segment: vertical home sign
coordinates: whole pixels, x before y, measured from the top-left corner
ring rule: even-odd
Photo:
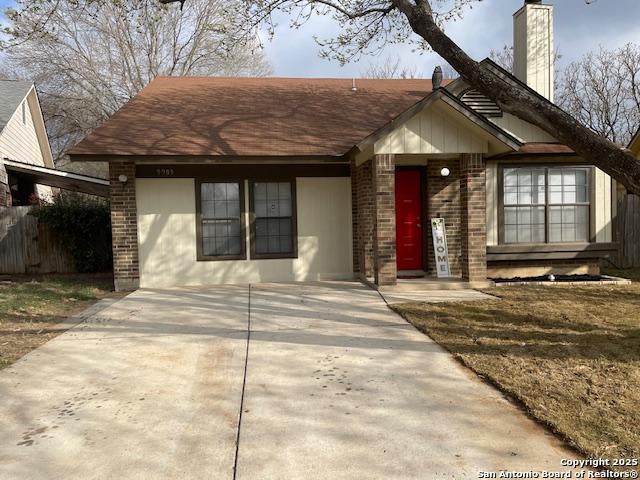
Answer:
[[[431,224],[434,252],[435,255],[437,278],[445,278],[450,277],[450,273],[448,251],[446,235],[445,222],[444,218],[431,218]]]

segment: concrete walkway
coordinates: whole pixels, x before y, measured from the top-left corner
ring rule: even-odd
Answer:
[[[479,470],[560,470],[560,459],[573,456],[556,441],[493,390],[475,378],[435,344],[388,309],[378,293],[356,283],[239,286],[138,291],[95,314],[0,373],[0,479],[234,479],[250,479],[381,479],[478,478]]]

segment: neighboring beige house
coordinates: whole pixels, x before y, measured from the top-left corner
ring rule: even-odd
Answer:
[[[628,148],[630,149],[632,153],[636,155],[639,159],[640,157],[640,127],[631,141]]]
[[[557,273],[598,273],[600,258],[614,252],[615,182],[544,131],[504,112],[460,79],[439,87],[426,80],[287,79],[279,78],[158,78],[70,152],[72,161],[109,161],[110,167],[114,263],[116,289],[273,281],[301,281],[360,278],[378,285],[393,285],[401,277],[431,276],[445,271],[474,285],[486,284],[488,278]],[[515,77],[487,59],[484,63],[509,82],[523,82],[549,100],[553,100],[553,7],[529,0],[514,16]],[[430,225],[441,217],[445,221],[448,252],[438,232],[433,237]]]
[[[35,184],[27,180],[8,173],[3,164],[3,160],[15,161],[26,164],[51,168],[55,168],[35,85],[29,82],[0,79],[0,205],[25,205],[29,203],[29,198],[34,194],[41,198],[50,198],[52,193],[51,187]]]
[[[101,196],[108,196],[108,181],[89,176],[56,170],[36,89],[32,83],[23,81],[0,79],[0,207],[28,205],[33,202],[50,200],[58,188]]]

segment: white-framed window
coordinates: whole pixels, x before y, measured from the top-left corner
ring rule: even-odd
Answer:
[[[590,186],[591,168],[582,166],[505,166],[502,168],[501,185],[500,242],[506,244],[529,243],[533,244],[578,242],[585,243],[590,241],[590,215],[591,209],[590,196]]]

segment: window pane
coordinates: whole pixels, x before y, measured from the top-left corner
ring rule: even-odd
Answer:
[[[534,187],[532,194],[532,203],[535,204],[544,204],[546,200],[545,197],[545,190],[544,186],[540,187]]]
[[[291,216],[292,212],[291,211],[291,200],[289,199],[281,199],[279,203],[280,216]]]
[[[213,218],[215,215],[214,206],[214,202],[212,201],[203,201],[202,204],[202,214],[203,218]]]
[[[549,220],[550,224],[558,224],[562,223],[562,207],[555,206],[551,206],[549,209]]]
[[[504,197],[504,201],[505,205],[514,205],[518,203],[517,187],[505,187]]]
[[[219,200],[225,200],[226,198],[226,184],[224,183],[215,183],[214,186],[214,199]]]
[[[228,217],[227,212],[227,203],[223,200],[218,200],[214,201],[214,213],[213,217],[216,218],[223,219]]]
[[[266,215],[267,210],[266,205],[266,201],[256,199],[255,202],[255,213],[257,217],[265,217]]]
[[[287,236],[280,236],[280,248],[281,252],[288,252],[292,251],[292,238]]]
[[[562,229],[562,241],[567,242],[574,242],[576,237],[576,228],[575,224],[563,224]]]
[[[589,240],[589,206],[582,206],[569,205],[565,206],[554,206],[550,207],[550,242],[573,242],[577,241],[586,242]]]
[[[531,220],[532,224],[539,224],[544,225],[545,223],[545,207],[535,207],[533,208],[532,209],[532,213]]]
[[[230,183],[228,184],[227,185],[227,200],[234,201],[239,201],[239,184],[235,183]]]
[[[544,243],[545,241],[545,228],[544,224],[540,225],[536,225],[532,226],[532,242],[535,243]]]
[[[521,186],[531,186],[532,184],[532,174],[531,170],[527,169],[520,169],[518,176],[518,185]]]
[[[563,185],[567,186],[568,185],[576,185],[576,171],[572,169],[563,169],[562,173],[563,179]]]
[[[266,253],[281,253],[279,243],[279,237],[277,236],[269,236],[268,239],[268,244],[269,252],[263,252]]]
[[[559,187],[555,186],[550,186],[549,189],[549,202],[552,204],[558,204],[562,203],[562,188],[560,185]]]
[[[229,241],[229,245],[228,254],[231,255],[239,255],[241,252],[241,240],[239,236],[237,237],[232,237],[230,236],[228,240]]]
[[[563,195],[563,203],[567,204],[576,203],[576,187],[572,185],[573,186],[564,186],[563,189],[564,190]]]
[[[545,206],[520,206],[518,207],[505,207],[504,223],[505,243],[520,243],[545,242]]]
[[[532,196],[531,187],[529,186],[522,186],[524,187],[519,187],[518,198],[518,204],[523,205],[530,205],[532,202]]]
[[[203,202],[205,201],[209,201],[213,200],[214,185],[209,183],[204,183],[202,184],[201,185],[201,197]]]
[[[518,243],[530,243],[531,241],[531,226],[529,225],[519,225],[518,228]]]
[[[518,182],[517,169],[510,168],[512,169],[505,169],[504,172],[504,185],[507,186],[517,186]]]
[[[240,184],[236,182],[229,182],[225,183],[201,183],[201,208],[202,226],[201,231],[202,237],[201,241],[203,256],[214,256],[238,255],[242,253],[241,215],[240,208]]]
[[[574,224],[576,220],[575,217],[575,207],[571,206],[566,206],[568,207],[563,207],[562,212],[562,223],[567,224]]]
[[[240,215],[240,206],[239,201],[235,200],[237,201],[228,201],[226,207],[227,205],[227,216],[230,217],[239,217]]]
[[[549,180],[549,185],[552,186],[561,186],[562,184],[562,175],[560,170],[556,169],[551,169],[548,176]]]
[[[266,237],[256,237],[256,243],[255,250],[256,248],[256,253],[267,253],[269,252],[268,245],[268,237],[264,236]]]
[[[521,208],[519,209],[518,210],[518,224],[522,225],[524,224],[528,225],[531,224],[531,209],[527,208]]]
[[[280,199],[290,199],[291,197],[291,186],[289,182],[282,182],[278,184],[279,196]]]
[[[578,186],[580,187],[577,187],[576,197],[576,201],[579,203],[585,203],[589,202],[588,195],[588,189],[585,185],[584,187]]]
[[[268,226],[267,231],[268,235],[273,236],[278,236],[279,234],[279,220],[275,219],[276,220],[268,220]]]
[[[264,183],[255,183],[254,186],[254,197],[256,201],[266,201],[266,184]]]
[[[583,185],[586,186],[588,182],[587,179],[587,170],[585,169],[578,169],[575,171],[575,175],[576,185],[581,186]]]
[[[278,197],[278,183],[267,183],[267,196],[270,200],[277,199]]]
[[[576,209],[576,223],[583,224],[589,224],[589,207],[587,206],[577,206]]]
[[[291,219],[281,219],[279,228],[280,230],[280,235],[284,235],[289,236],[292,234],[291,225]]]
[[[290,182],[264,182],[254,184],[254,189],[261,188],[260,196],[254,191],[254,211],[256,215],[255,226],[255,250],[257,254],[285,254],[293,252],[292,203],[292,186]]]

